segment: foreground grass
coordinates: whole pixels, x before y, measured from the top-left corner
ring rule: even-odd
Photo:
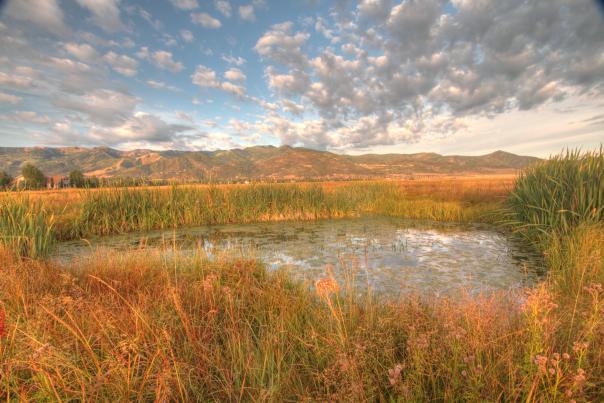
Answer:
[[[0,395],[3,399],[42,400],[122,400],[279,401],[310,400],[329,401],[461,401],[517,401],[601,400],[604,396],[604,294],[600,284],[604,279],[604,236],[601,228],[586,228],[571,237],[563,237],[547,254],[563,268],[590,275],[577,278],[572,294],[552,280],[521,297],[499,294],[479,297],[431,300],[409,297],[385,303],[359,296],[345,285],[337,285],[329,273],[313,287],[291,282],[284,273],[268,273],[255,261],[220,259],[211,262],[199,257],[168,257],[150,252],[110,257],[100,254],[65,267],[17,258],[3,251],[0,281],[3,321],[0,342]],[[349,276],[354,273],[354,265],[344,268]]]

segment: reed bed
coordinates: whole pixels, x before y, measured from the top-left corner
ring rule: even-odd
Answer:
[[[38,199],[38,203],[57,217],[54,228],[55,238],[63,240],[85,237],[188,226],[292,220],[310,220],[371,215],[381,215],[443,221],[488,221],[488,212],[498,209],[503,198],[501,189],[494,189],[490,186],[466,187],[454,183],[440,184],[445,187],[431,199],[426,192],[431,188],[419,187],[411,188],[408,184],[392,181],[369,181],[339,184],[260,184],[229,186],[176,186],[160,188],[118,188],[60,193],[63,198]],[[12,199],[5,196],[4,200]]]
[[[598,151],[582,153],[577,150],[564,153],[528,168],[519,177],[507,202],[507,222],[530,239],[539,240],[552,234],[568,234],[581,224],[599,223],[604,219],[604,148]]]
[[[0,201],[0,244],[21,256],[32,258],[37,258],[46,256],[49,252],[55,240],[55,236],[53,231],[54,221],[54,216],[50,215],[39,203],[33,203],[26,199],[4,199]]]

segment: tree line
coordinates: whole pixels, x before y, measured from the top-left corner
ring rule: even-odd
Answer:
[[[47,187],[52,179],[52,177],[48,177],[37,167],[30,163],[22,165],[21,172],[21,179],[14,178],[5,171],[0,171],[0,188],[5,189],[28,189],[32,190]],[[80,170],[72,170],[67,177],[67,187],[82,188],[92,188],[100,186],[100,178],[93,176],[85,176]]]

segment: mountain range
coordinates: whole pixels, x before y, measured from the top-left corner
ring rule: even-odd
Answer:
[[[407,177],[411,175],[456,174],[483,174],[514,173],[539,159],[534,157],[517,155],[502,151],[480,156],[446,156],[434,153],[342,155],[329,152],[288,146],[255,146],[250,148],[213,151],[164,151],[142,150],[123,151],[105,147],[88,148],[78,147],[64,147],[60,148],[44,147],[0,148],[0,168],[13,176],[18,176],[24,163],[31,163],[37,166],[47,175],[66,175],[76,168],[85,174],[103,177],[144,177],[152,179],[204,180],[291,179],[319,178],[333,179],[384,177]]]

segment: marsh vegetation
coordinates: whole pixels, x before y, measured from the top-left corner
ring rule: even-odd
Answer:
[[[66,192],[52,197],[5,195],[1,211],[2,255],[0,326],[0,396],[5,399],[56,400],[83,400],[322,401],[596,401],[604,399],[604,231],[602,222],[603,152],[592,154],[568,154],[528,169],[514,182],[429,182],[412,184],[391,182],[302,185],[270,185]],[[369,293],[356,293],[354,260],[327,269],[323,278],[312,285],[293,280],[282,271],[268,270],[255,260],[219,256],[209,260],[201,254],[166,255],[158,251],[130,254],[94,255],[65,264],[30,257],[42,257],[53,240],[189,225],[326,218],[364,215],[380,215],[448,221],[496,221],[529,240],[548,268],[548,277],[519,296],[501,292],[453,298],[428,298],[410,295],[379,302]],[[39,237],[47,241],[14,244],[15,239],[35,239]],[[44,225],[26,225],[38,219]]]

